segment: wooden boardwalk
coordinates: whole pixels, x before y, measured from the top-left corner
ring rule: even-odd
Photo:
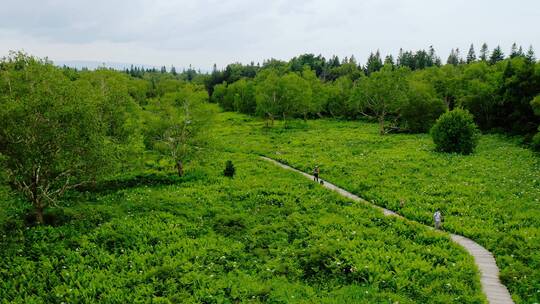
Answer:
[[[462,236],[454,234],[450,234],[452,240],[456,243],[460,245],[473,256],[481,275],[481,280],[482,290],[491,304],[506,304],[514,303],[506,287],[499,281],[499,270],[492,254],[486,249],[472,240]],[[396,216],[402,218],[402,216],[392,211],[375,205],[358,196],[351,193],[325,180],[323,186],[338,193],[343,196],[358,202],[366,203],[382,211],[387,216]],[[285,169],[299,173],[312,180],[313,176],[267,157],[261,156],[261,158]]]

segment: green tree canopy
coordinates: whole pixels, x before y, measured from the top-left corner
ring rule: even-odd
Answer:
[[[385,66],[381,71],[373,73],[368,77],[362,79],[354,90],[351,99],[358,110],[363,115],[376,118],[379,124],[380,135],[387,133],[388,129],[386,123],[388,119],[393,120],[392,126],[395,126],[399,111],[406,99],[407,85],[406,76],[406,70],[402,68],[395,70],[390,66]]]
[[[5,158],[4,167],[7,171],[12,185],[34,205],[38,222],[43,223],[43,212],[46,207],[51,205],[69,189],[76,187],[91,180],[107,171],[107,165],[111,159],[107,154],[108,133],[111,133],[110,121],[100,109],[102,102],[99,95],[95,93],[90,82],[86,80],[72,81],[49,62],[18,53],[0,61],[0,152]]]

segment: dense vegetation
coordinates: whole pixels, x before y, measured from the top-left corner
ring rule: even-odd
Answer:
[[[473,259],[444,235],[405,221],[383,218],[379,212],[343,199],[258,159],[256,154],[267,155],[309,172],[315,164],[321,165],[323,177],[382,206],[401,212],[404,216],[430,225],[433,208],[440,207],[446,219],[444,228],[472,238],[495,253],[502,277],[517,303],[534,303],[540,300],[539,163],[532,151],[518,146],[516,142],[540,148],[540,68],[531,49],[526,54],[514,45],[508,59],[497,46],[490,54],[484,44],[478,60],[472,45],[465,61],[454,49],[444,67],[432,48],[416,52],[401,51],[396,61],[389,55],[383,61],[379,52],[373,53],[363,67],[353,57],[342,60],[305,54],[285,62],[272,59],[260,65],[230,64],[225,70],[202,74],[191,69],[182,72],[133,68],[123,72],[101,69],[94,71],[55,67],[53,63],[16,52],[0,60],[0,283],[0,299],[10,302],[131,302],[135,301],[178,302],[386,302],[483,303]],[[493,134],[481,136],[476,152],[466,156],[436,152],[435,145],[426,133],[431,129],[434,136],[448,134],[455,125],[452,114],[470,112],[481,131],[517,135],[515,139]],[[476,143],[476,127],[466,114],[465,133],[471,129],[471,143]],[[265,119],[230,113],[216,114],[218,107],[208,102],[218,103],[225,111],[236,111]],[[469,154],[472,148],[458,151]]]
[[[469,154],[473,152],[476,147],[478,139],[478,131],[471,114],[465,110],[459,109],[455,109],[452,111],[447,112],[439,117],[430,132],[437,151],[451,153]]]
[[[264,117],[272,121],[276,118],[288,119],[292,117],[309,118],[328,117],[354,120],[363,117],[368,117],[379,123],[381,134],[398,131],[417,132],[426,132],[444,111],[459,108],[467,109],[474,117],[475,121],[483,132],[503,132],[525,136],[525,141],[530,143],[540,124],[540,117],[534,114],[532,102],[540,93],[540,63],[537,63],[532,48],[526,53],[515,45],[506,59],[499,46],[489,55],[487,46],[483,46],[478,59],[472,45],[466,60],[462,59],[458,50],[453,50],[446,65],[442,65],[434,50],[413,52],[401,52],[395,63],[390,55],[383,62],[379,53],[372,55],[364,66],[358,64],[353,57],[340,62],[337,57],[327,60],[323,57],[308,54],[293,58],[288,62],[273,60],[266,62],[260,67],[252,65],[245,66],[238,64],[229,65],[224,71],[214,71],[205,81],[212,101],[219,103],[223,109]],[[533,146],[538,144],[540,135],[533,141]]]
[[[178,175],[183,176],[184,163],[198,154],[205,144],[206,131],[214,111],[207,102],[208,98],[203,86],[186,82],[166,74],[150,75],[150,81],[143,81],[112,70],[84,71],[80,72],[69,69],[59,69],[49,62],[19,53],[14,53],[0,62],[0,156],[9,184],[33,203],[37,221],[43,223],[43,212],[48,206],[53,205],[70,189],[93,183],[100,179],[127,170],[136,170],[144,165],[145,153],[150,152],[160,159],[160,165],[166,166],[172,163],[176,166]]]
[[[91,192],[73,192],[61,206],[45,212],[50,225],[30,226],[17,216],[30,206],[20,202],[2,202],[2,209],[7,209],[9,220],[2,219],[3,231],[0,237],[0,298],[7,302],[24,303],[97,302],[220,303],[251,302],[298,303],[312,302],[333,303],[396,303],[484,303],[472,258],[445,236],[417,225],[386,217],[373,208],[355,204],[304,179],[298,179],[296,174],[280,170],[254,156],[216,151],[195,165],[181,178],[151,170],[140,176],[126,176],[98,184]],[[237,173],[234,179],[222,176],[226,158],[236,163]]]
[[[540,301],[540,189],[540,161],[535,153],[519,145],[519,138],[509,138],[495,134],[481,136],[475,153],[469,155],[449,154],[436,152],[434,143],[428,134],[396,134],[389,136],[380,136],[377,124],[362,122],[346,122],[334,120],[311,120],[306,123],[299,121],[290,122],[285,129],[282,123],[277,128],[263,129],[263,122],[230,113],[220,116],[226,126],[221,128],[220,136],[231,151],[260,154],[276,159],[309,173],[315,165],[320,165],[322,177],[372,202],[427,225],[433,225],[432,214],[438,207],[444,215],[444,229],[471,238],[487,248],[494,254],[500,270],[501,280],[509,289],[516,303],[534,303]],[[243,144],[237,144],[237,138],[243,138]]]

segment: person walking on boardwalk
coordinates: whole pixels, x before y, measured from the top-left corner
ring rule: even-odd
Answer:
[[[320,171],[319,166],[315,166],[314,170],[313,171],[314,181],[318,182],[319,180],[319,175]]]
[[[442,216],[440,211],[438,210],[440,209],[436,209],[436,211],[433,216],[435,225],[435,229],[439,230],[440,229],[441,229]]]

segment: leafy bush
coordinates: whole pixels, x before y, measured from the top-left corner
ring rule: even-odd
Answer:
[[[231,160],[229,160],[226,162],[226,166],[224,172],[224,176],[233,178],[235,174],[235,168]]]
[[[530,102],[535,114],[540,117],[540,95],[538,95]],[[538,129],[539,132],[532,138],[532,146],[534,150],[539,151],[540,151],[540,126]]]
[[[540,128],[539,131],[532,139],[532,146],[534,150],[539,151],[540,151]]]
[[[411,83],[406,102],[404,104],[401,110],[401,124],[409,131],[415,133],[421,133],[428,132],[435,122],[438,117],[446,111],[446,105],[441,99],[436,97],[435,93],[431,87],[422,83]]]
[[[477,144],[479,132],[477,127],[474,122],[473,117],[468,111],[460,109],[456,109],[442,115],[436,122],[436,123],[431,130],[431,135],[438,151],[443,152],[454,152],[462,154],[469,154],[473,152]]]

